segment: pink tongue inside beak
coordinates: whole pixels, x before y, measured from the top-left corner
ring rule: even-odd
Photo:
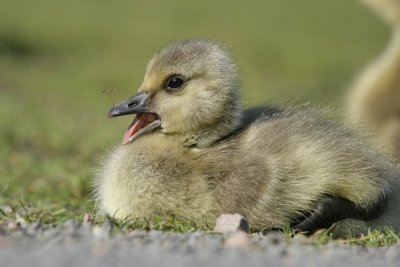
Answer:
[[[141,129],[142,129],[152,122],[156,120],[157,118],[155,114],[147,113],[139,113],[141,114],[137,114],[134,120],[130,126],[126,131],[123,138],[123,144],[125,144],[129,143],[130,139]]]

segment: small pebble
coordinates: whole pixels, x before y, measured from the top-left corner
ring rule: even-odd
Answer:
[[[246,220],[242,215],[238,214],[223,214],[219,217],[218,217],[214,231],[220,233],[226,233],[240,231],[248,232],[249,228],[248,224]]]
[[[86,212],[83,218],[83,224],[86,225],[92,225],[93,223],[93,216],[92,218],[91,214],[87,213]]]
[[[17,222],[15,221],[10,221],[7,226],[7,230],[10,231],[16,231],[21,229],[21,225]]]
[[[139,229],[136,229],[132,231],[127,234],[127,237],[137,238],[141,238],[147,235],[147,232],[143,230]]]
[[[25,219],[21,216],[22,215],[16,214],[16,220],[15,220],[18,225],[22,228],[25,228],[26,224],[26,223]]]
[[[389,262],[399,262],[400,260],[400,244],[398,244],[391,246],[387,251],[387,258]]]
[[[25,234],[32,237],[37,235],[37,234],[41,232],[42,226],[41,222],[39,221],[37,221],[31,224],[28,224],[26,228],[25,229]]]
[[[5,213],[9,213],[13,212],[13,208],[12,210],[11,206],[7,205],[2,205],[1,207],[0,205],[0,209]]]
[[[52,227],[47,229],[43,232],[43,238],[48,239],[54,239],[58,237],[56,236],[60,236],[64,235],[64,234],[61,229],[62,228],[56,227]]]
[[[73,220],[69,220],[65,222],[63,226],[64,227],[66,236],[77,239],[80,238],[80,223],[77,222]]]
[[[63,225],[63,226],[68,232],[72,232],[77,230],[80,226],[79,223],[71,219],[72,220],[67,220]]]
[[[106,218],[102,226],[106,231],[111,232],[114,226],[111,220],[107,218]]]
[[[266,235],[265,238],[266,242],[271,244],[276,245],[280,244],[285,243],[285,235],[283,233],[274,231],[276,232],[271,232]]]
[[[238,231],[231,234],[225,239],[224,244],[227,247],[237,248],[238,247],[247,247],[250,245],[250,241],[248,236],[249,235],[242,231]]]
[[[108,240],[110,236],[110,232],[105,229],[104,227],[96,226],[94,226],[92,232],[94,237],[99,240]]]

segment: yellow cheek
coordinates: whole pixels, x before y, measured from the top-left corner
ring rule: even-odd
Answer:
[[[187,105],[187,103],[184,96],[177,96],[162,92],[158,92],[154,97],[153,101],[152,106],[157,112],[160,116],[163,124],[164,132],[167,133],[177,133],[181,132],[185,129],[187,129],[189,119],[187,117],[191,111],[191,107]]]

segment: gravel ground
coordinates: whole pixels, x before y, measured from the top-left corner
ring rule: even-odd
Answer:
[[[213,234],[201,232],[185,233],[174,233],[168,232],[135,230],[130,232],[111,234],[111,224],[106,222],[103,226],[93,226],[87,223],[69,221],[62,225],[54,227],[38,223],[26,224],[11,222],[0,224],[0,266],[93,266],[153,266],[251,266],[393,266],[400,266],[400,244],[388,247],[376,248],[366,248],[358,246],[343,245],[333,242],[318,248],[311,244],[304,238],[295,238],[288,242],[283,234],[274,232],[265,236],[257,235],[249,237],[241,232],[226,234]]]

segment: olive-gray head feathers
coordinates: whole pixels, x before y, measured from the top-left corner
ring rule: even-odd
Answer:
[[[204,147],[209,145],[236,128],[240,120],[241,110],[236,68],[226,51],[218,43],[208,40],[201,40],[193,39],[172,44],[156,53],[148,64],[144,80],[139,90],[141,92],[151,92],[152,98],[149,104],[149,108],[158,114],[161,119],[163,133],[180,135],[185,145],[200,147]]]

